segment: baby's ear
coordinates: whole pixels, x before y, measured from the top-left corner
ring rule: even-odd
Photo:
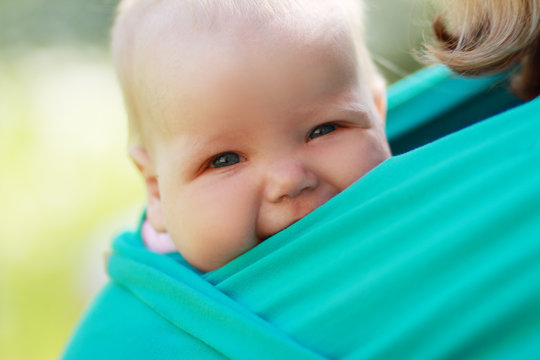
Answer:
[[[140,172],[144,179],[147,193],[147,218],[156,232],[166,232],[165,222],[163,216],[161,200],[157,175],[152,160],[147,151],[143,146],[135,145],[130,147],[128,151],[131,158]]]
[[[386,121],[387,107],[386,87],[386,83],[382,77],[376,76],[371,90],[374,102],[378,113],[384,125]]]

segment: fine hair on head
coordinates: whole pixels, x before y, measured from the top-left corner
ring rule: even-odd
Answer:
[[[345,27],[350,33],[355,49],[359,73],[374,91],[385,85],[370,57],[363,39],[363,4],[361,0],[186,0],[122,0],[118,6],[116,19],[112,31],[111,47],[114,61],[122,89],[127,110],[129,129],[129,141],[131,145],[145,143],[143,116],[137,105],[138,99],[136,79],[137,75],[137,64],[134,60],[134,52],[144,49],[152,52],[155,45],[139,34],[153,27],[165,26],[172,32],[171,26],[188,29],[188,36],[201,32],[223,31],[231,19],[261,26],[271,24],[277,28],[285,28],[300,27],[302,31],[311,36],[327,35],[333,31],[332,27]],[[165,6],[169,17],[180,15],[176,20],[167,22],[156,17],[156,11]]]

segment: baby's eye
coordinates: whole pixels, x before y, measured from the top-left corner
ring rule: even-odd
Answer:
[[[219,155],[218,155],[211,160],[211,164],[210,164],[212,168],[219,168],[233,165],[238,163],[242,161],[242,157],[239,155],[235,153],[231,152],[226,152],[228,153],[223,153]]]
[[[337,126],[334,124],[330,123],[326,123],[318,126],[314,128],[310,134],[309,133],[308,139],[311,140],[318,137],[323,136],[327,134],[336,130]]]

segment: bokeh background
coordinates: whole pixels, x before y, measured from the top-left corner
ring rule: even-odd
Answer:
[[[0,0],[0,359],[58,359],[79,318],[106,280],[104,257],[114,235],[123,229],[135,225],[143,206],[144,197],[142,183],[126,155],[126,122],[121,98],[108,51],[109,30],[117,0]],[[419,68],[420,64],[411,55],[411,50],[418,48],[429,22],[427,0],[366,0],[368,7],[368,43],[389,83]]]

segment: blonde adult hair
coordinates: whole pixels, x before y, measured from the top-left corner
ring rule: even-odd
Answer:
[[[144,124],[144,115],[138,106],[138,95],[136,89],[137,64],[133,59],[136,48],[149,48],[154,45],[143,41],[137,32],[150,26],[163,26],[152,14],[155,8],[161,5],[171,6],[187,15],[188,27],[192,27],[194,31],[211,31],[217,23],[231,17],[254,20],[262,24],[273,22],[293,25],[298,19],[298,14],[313,13],[312,9],[318,4],[331,4],[341,11],[339,23],[331,26],[346,26],[352,34],[358,62],[359,76],[370,85],[372,91],[378,90],[383,91],[384,83],[370,57],[363,39],[363,0],[122,0],[118,6],[116,19],[112,31],[111,49],[122,89],[127,110],[129,126],[129,143],[133,145],[145,143]],[[307,17],[306,30],[321,34],[330,33],[332,29],[323,27],[331,22],[316,23],[330,16],[329,12],[319,11],[311,18]]]
[[[512,84],[515,91],[519,96],[528,99],[536,97],[540,94],[540,0],[441,0],[442,7],[439,15],[435,19],[433,26],[436,42],[427,46],[428,61],[443,63],[457,73],[465,75],[480,75],[509,69],[513,65],[522,64],[521,71]]]

